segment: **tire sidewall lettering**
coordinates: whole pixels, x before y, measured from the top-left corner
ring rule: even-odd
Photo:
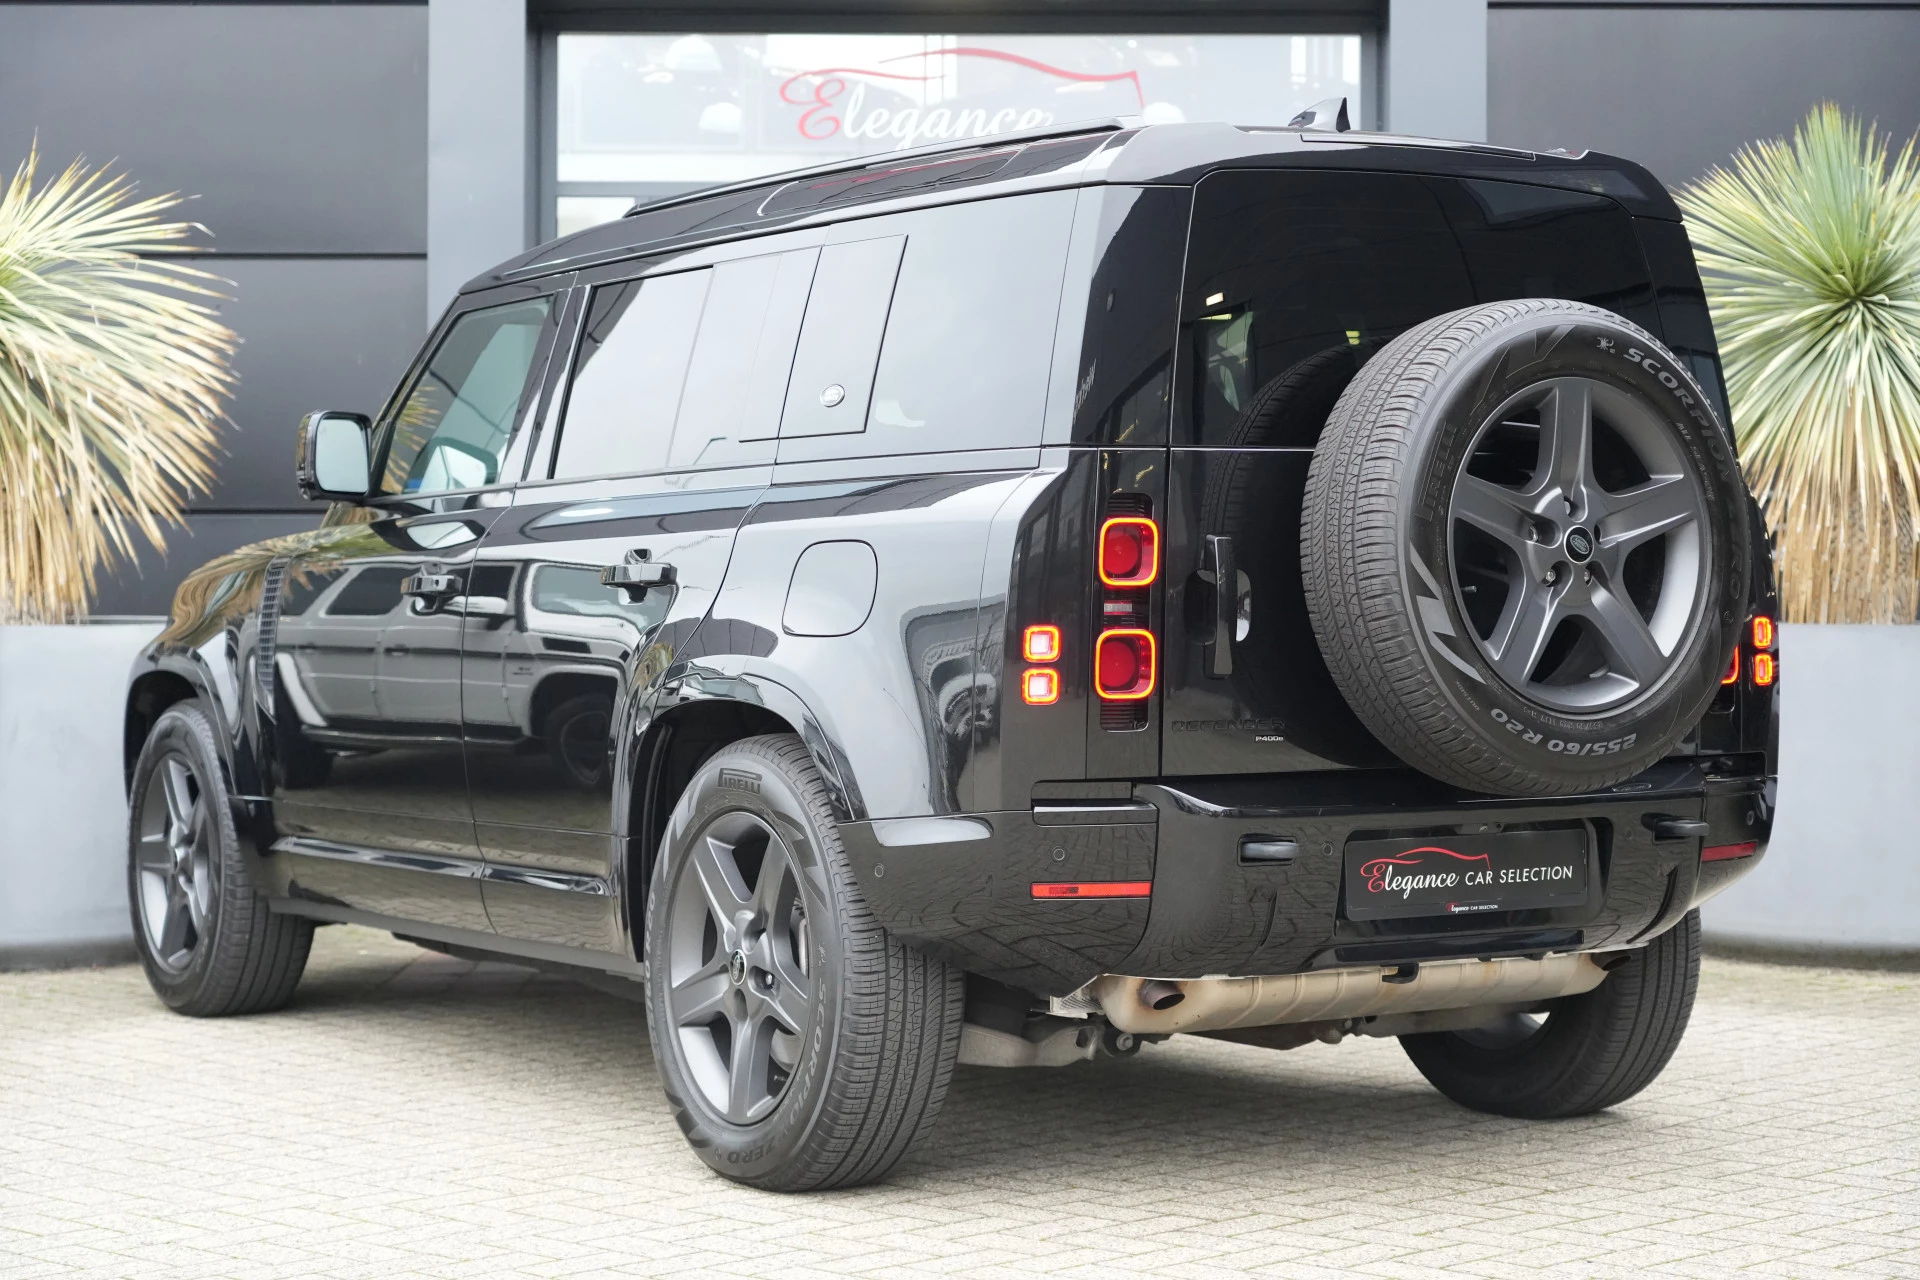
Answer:
[[[1664,752],[1670,735],[1697,721],[1711,701],[1746,602],[1749,552],[1740,500],[1745,491],[1728,438],[1684,366],[1624,321],[1596,322],[1559,311],[1470,346],[1462,371],[1429,394],[1443,405],[1409,450],[1401,475],[1415,477],[1404,489],[1400,573],[1402,597],[1424,668],[1479,739],[1545,774],[1560,772],[1577,760],[1636,760],[1641,768]],[[1699,479],[1705,496],[1711,569],[1703,588],[1704,609],[1681,644],[1692,656],[1634,703],[1593,717],[1564,716],[1519,700],[1492,669],[1469,632],[1470,623],[1455,596],[1449,516],[1453,483],[1480,424],[1503,402],[1533,382],[1570,374],[1591,378],[1648,401],[1673,426],[1670,435]],[[1424,620],[1420,598],[1434,595],[1413,563],[1418,556],[1436,581],[1450,635]]]

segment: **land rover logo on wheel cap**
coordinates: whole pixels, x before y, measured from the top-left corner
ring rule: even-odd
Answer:
[[[1566,532],[1564,543],[1569,559],[1576,563],[1585,563],[1593,554],[1594,546],[1592,535],[1583,528],[1576,526]]]

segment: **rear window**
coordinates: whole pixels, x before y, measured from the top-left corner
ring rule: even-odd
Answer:
[[[1210,174],[1197,187],[1183,315],[1188,371],[1184,418],[1175,439],[1218,447],[1311,447],[1334,398],[1366,359],[1394,336],[1435,315],[1485,302],[1524,297],[1562,297],[1605,307],[1659,333],[1647,272],[1627,214],[1605,197],[1511,183],[1387,174],[1242,171]],[[1248,408],[1264,388],[1300,407],[1255,439]]]

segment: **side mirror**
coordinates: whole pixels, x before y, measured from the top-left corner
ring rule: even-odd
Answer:
[[[299,426],[296,459],[296,481],[303,498],[358,502],[366,498],[370,485],[370,420],[362,414],[322,410],[305,416]]]

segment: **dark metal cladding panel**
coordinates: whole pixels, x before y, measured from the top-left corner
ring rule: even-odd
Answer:
[[[974,815],[993,825],[994,837],[982,841],[885,848],[874,837],[872,823],[844,824],[840,831],[867,904],[890,932],[930,954],[996,980],[1044,995],[1064,995],[1101,973],[1114,972],[1141,937],[1148,919],[1147,899],[1037,900],[1031,887],[1038,882],[1151,881],[1154,873],[1156,827],[1150,823],[1067,826],[1037,824],[1029,811]]]

